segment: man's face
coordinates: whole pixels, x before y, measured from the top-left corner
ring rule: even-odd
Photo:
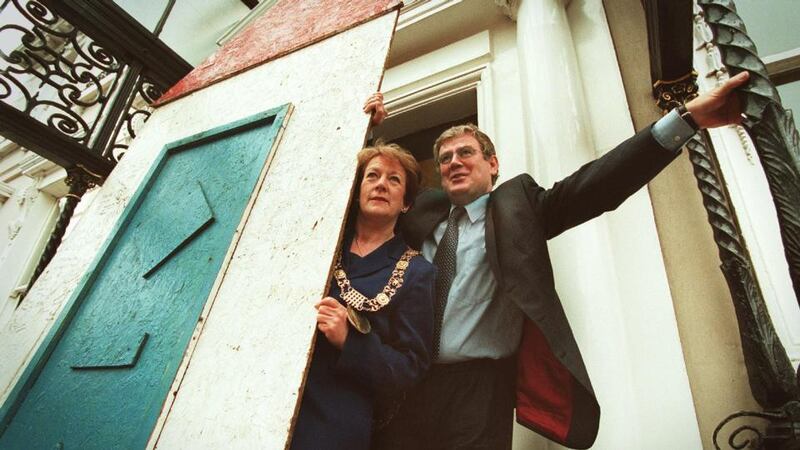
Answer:
[[[495,154],[486,159],[481,151],[479,143],[475,137],[468,133],[443,141],[439,151],[439,165],[442,187],[453,204],[462,206],[468,204],[482,195],[492,190],[492,177],[498,173],[498,162]]]

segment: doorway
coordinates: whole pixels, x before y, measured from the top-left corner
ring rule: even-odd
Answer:
[[[469,89],[425,104],[418,107],[387,118],[382,125],[373,130],[374,138],[398,144],[412,153],[421,166],[423,174],[421,182],[421,188],[440,188],[440,177],[434,164],[432,151],[434,142],[442,132],[453,126],[468,123],[478,124],[477,103],[477,90]],[[391,115],[392,103],[387,102],[387,108]]]

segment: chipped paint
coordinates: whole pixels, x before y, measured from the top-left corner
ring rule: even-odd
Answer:
[[[315,43],[403,6],[400,0],[351,0],[344,2],[337,0],[298,1],[294,0],[281,0],[235,38],[230,41],[171,88],[155,103],[159,106],[194,92],[227,78]]]

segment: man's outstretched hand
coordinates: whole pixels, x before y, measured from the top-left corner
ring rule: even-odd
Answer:
[[[376,92],[370,96],[364,104],[363,111],[372,115],[371,124],[374,126],[379,126],[388,115],[384,106],[382,93]]]
[[[742,123],[742,105],[735,89],[746,83],[749,78],[749,72],[744,71],[729,79],[725,83],[710,91],[686,103],[686,107],[694,120],[701,129]]]

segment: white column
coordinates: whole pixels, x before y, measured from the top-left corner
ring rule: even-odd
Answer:
[[[600,431],[594,449],[700,449],[701,444],[664,265],[648,195],[643,189],[616,211],[567,232],[549,243],[557,287],[580,347],[601,406]],[[522,0],[517,15],[517,40],[527,137],[532,167],[527,168],[545,188],[609,150],[634,132],[618,67],[601,0],[572,0],[566,8],[561,0]],[[523,438],[516,437],[516,449],[550,449],[562,447]]]
[[[578,66],[566,13],[561,0],[526,0],[521,2],[517,14],[517,42],[520,59],[520,72],[523,88],[523,108],[529,125],[527,142],[532,143],[534,149],[553,149],[553,152],[534,151],[532,171],[540,182],[548,184],[558,179],[572,168],[578,161],[593,159],[594,155],[590,153],[592,146],[589,134],[585,131],[588,123],[585,112],[583,91],[578,76]],[[542,158],[548,159],[546,165]]]

